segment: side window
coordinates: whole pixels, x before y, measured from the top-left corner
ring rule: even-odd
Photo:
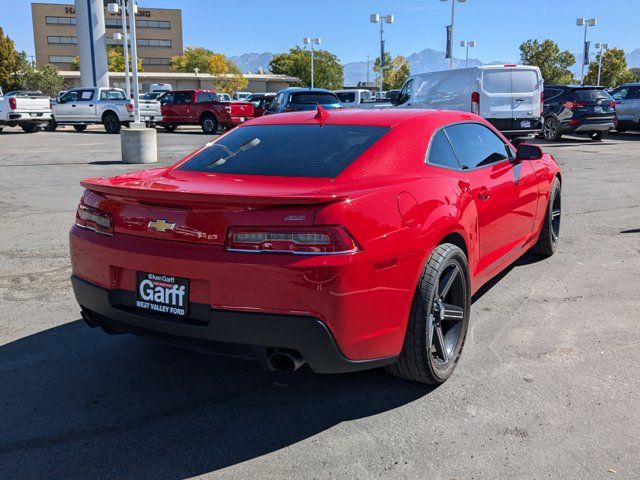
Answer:
[[[488,165],[510,158],[512,152],[503,141],[493,132],[488,128],[480,124],[472,123],[465,123],[451,126],[444,128],[450,140],[460,164],[463,169],[471,169]]]
[[[640,87],[632,87],[630,92],[627,97],[627,98],[632,99],[640,99]]]
[[[454,152],[450,143],[443,129],[441,129],[434,135],[429,148],[428,155],[428,163],[445,167],[457,169],[460,168]]]
[[[94,95],[94,91],[92,90],[82,90],[80,93],[79,101],[90,101],[92,100]]]
[[[629,89],[626,87],[622,87],[618,89],[611,93],[611,96],[616,100],[622,100],[627,98],[627,96]]]
[[[278,94],[274,102],[273,103],[270,107],[270,108],[277,109],[281,107],[283,105],[284,101],[285,94],[283,93],[279,93],[281,94]]]
[[[197,103],[202,103],[211,101],[210,97],[212,96],[207,92],[199,92],[197,95]]]
[[[160,100],[161,104],[165,105],[166,104],[170,104],[174,103],[175,99],[175,94],[173,93],[166,93],[161,96],[159,100]]]
[[[402,88],[399,94],[398,99],[398,104],[402,104],[406,102],[411,98],[413,94],[413,91],[414,79],[409,79]]]
[[[73,102],[77,101],[79,95],[79,91],[73,90],[71,91],[70,91],[61,98],[62,102],[65,103]]]
[[[555,88],[547,88],[549,89],[544,89],[544,96],[545,104],[553,99],[556,99],[562,92],[562,90]]]

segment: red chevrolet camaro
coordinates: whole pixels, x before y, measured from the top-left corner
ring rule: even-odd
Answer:
[[[83,180],[84,192],[70,236],[74,291],[85,321],[110,333],[133,333],[194,348],[228,354],[251,355],[273,370],[293,371],[306,362],[315,372],[343,372],[385,366],[391,374],[420,382],[441,383],[449,377],[458,362],[469,323],[471,294],[531,248],[546,256],[554,254],[558,239],[561,209],[561,176],[555,160],[536,146],[523,144],[517,150],[485,120],[470,113],[420,110],[349,110],[325,112],[320,111],[268,116],[253,120],[195,151],[175,165],[118,176]]]

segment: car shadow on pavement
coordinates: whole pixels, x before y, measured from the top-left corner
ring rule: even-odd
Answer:
[[[75,321],[0,346],[0,405],[3,411],[0,432],[0,478],[76,479],[87,478],[183,479],[213,471],[258,457],[295,444],[346,421],[370,416],[403,406],[430,393],[432,387],[393,378],[380,369],[345,375],[316,375],[305,369],[291,375],[269,374],[252,362],[215,356],[159,344],[132,336],[109,336],[97,329],[89,329],[82,321]]]

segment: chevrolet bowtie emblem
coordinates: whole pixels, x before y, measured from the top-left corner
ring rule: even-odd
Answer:
[[[148,224],[148,230],[154,230],[158,232],[164,232],[168,230],[174,230],[176,223],[169,223],[163,219],[157,219],[159,220],[150,221]]]

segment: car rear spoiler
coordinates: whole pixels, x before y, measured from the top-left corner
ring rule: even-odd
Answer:
[[[345,200],[348,195],[314,193],[304,194],[297,194],[284,192],[272,195],[216,193],[202,192],[189,192],[166,189],[153,188],[153,184],[141,186],[116,186],[99,183],[98,179],[87,179],[80,182],[81,186],[91,191],[108,195],[130,198],[152,202],[170,203],[174,204],[195,203],[200,204],[223,203],[244,204],[248,203],[255,204],[300,205],[332,203]]]

